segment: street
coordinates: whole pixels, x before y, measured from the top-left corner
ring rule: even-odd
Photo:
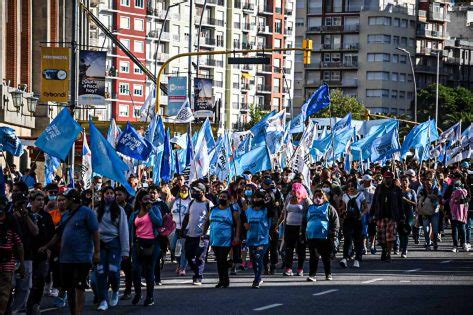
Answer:
[[[264,282],[259,290],[251,289],[252,271],[241,272],[236,276],[231,276],[231,284],[229,289],[214,289],[217,281],[216,265],[213,259],[209,259],[202,287],[192,286],[191,276],[180,277],[174,276],[174,266],[166,262],[162,278],[164,285],[155,289],[155,305],[147,308],[140,306],[132,306],[130,301],[121,301],[117,307],[108,310],[114,314],[150,314],[158,312],[162,314],[246,314],[251,313],[286,314],[293,312],[299,314],[313,314],[318,311],[328,314],[348,313],[353,314],[446,314],[466,314],[473,309],[473,252],[451,253],[451,238],[447,237],[440,244],[438,252],[426,252],[421,245],[411,245],[407,260],[394,255],[391,263],[380,262],[380,255],[366,255],[359,271],[353,268],[343,269],[338,265],[338,259],[332,263],[333,282],[326,281],[319,263],[320,280],[315,283],[306,282],[306,277],[283,277],[280,270],[276,276],[263,276]],[[52,299],[44,298],[43,307],[45,314],[68,314],[68,309],[59,310],[51,308]],[[92,295],[90,290],[87,295],[86,314],[96,312],[92,302]]]

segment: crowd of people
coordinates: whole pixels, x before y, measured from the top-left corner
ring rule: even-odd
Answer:
[[[379,255],[382,262],[390,263],[394,254],[408,258],[409,242],[423,243],[426,250],[436,251],[447,226],[452,227],[452,252],[469,251],[473,210],[470,201],[473,173],[468,161],[448,167],[438,166],[435,170],[426,166],[420,168],[396,162],[370,166],[364,171],[356,165],[347,173],[342,164],[329,167],[319,163],[313,165],[309,181],[288,168],[253,174],[246,172],[226,183],[211,176],[188,183],[183,175],[176,175],[170,183],[154,184],[144,177],[131,175],[128,182],[138,192],[132,197],[124,187],[111,185],[106,179],[94,176],[91,189],[68,188],[59,183],[29,185],[19,173],[6,172],[5,194],[0,197],[0,314],[9,314],[24,310],[29,314],[39,314],[42,296],[54,296],[56,308],[69,307],[72,314],[83,314],[86,288],[92,288],[97,310],[104,311],[121,303],[149,306],[155,304],[154,285],[162,285],[161,272],[165,260],[175,265],[176,276],[192,275],[193,285],[200,286],[204,280],[208,252],[213,252],[218,272],[217,288],[229,288],[231,276],[249,269],[255,274],[251,288],[260,288],[264,276],[279,273],[287,277],[296,276],[311,282],[318,282],[318,262],[322,260],[324,280],[333,280],[331,262],[336,259],[343,268],[362,268],[364,254]],[[309,256],[308,275],[304,270],[307,252]],[[121,275],[126,287],[119,293]]]

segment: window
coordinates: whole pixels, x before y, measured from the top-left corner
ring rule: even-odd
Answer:
[[[139,67],[135,65],[134,68],[134,73],[137,74],[143,74],[143,72]]]
[[[129,69],[130,63],[126,61],[120,61],[120,72],[125,73],[129,73]]]
[[[405,97],[405,91],[399,91],[399,97],[400,99],[404,99]]]
[[[397,100],[398,91],[396,90],[391,90],[391,98],[396,98]]]
[[[144,8],[144,0],[135,0],[135,7],[138,8]]]
[[[130,27],[130,19],[129,17],[121,16],[120,19],[120,28],[125,29],[129,29]]]
[[[412,74],[408,74],[407,76],[407,80],[408,82],[412,82],[413,81],[413,77]]]
[[[119,114],[118,112],[119,117],[129,117],[129,105],[124,104],[120,104],[119,107]]]
[[[130,48],[130,40],[128,39],[120,39],[121,43],[128,49]]]
[[[390,60],[390,54],[384,53],[368,53],[367,56],[367,61],[370,62],[389,62]]]
[[[393,54],[392,57],[392,62],[395,63],[399,63],[399,55],[397,54]]]
[[[401,37],[401,42],[400,40],[401,46],[405,47],[406,45],[407,47],[407,38],[405,37]]]
[[[128,95],[129,93],[129,84],[127,83],[120,83],[119,86],[119,93],[122,95]]]
[[[366,97],[389,97],[389,90],[387,89],[366,89]]]
[[[275,47],[273,48],[281,48],[281,46],[282,40],[280,39],[275,39],[274,45]]]
[[[408,47],[415,47],[415,39],[413,38],[409,38],[407,44]]]
[[[400,75],[396,72],[392,72],[391,75],[392,82],[393,81],[398,81],[398,76]]]
[[[408,23],[407,19],[402,19],[401,22],[400,26],[403,28],[407,28],[408,24]]]
[[[145,52],[144,51],[144,43],[141,41],[134,41],[134,52],[141,53]]]
[[[142,96],[143,94],[143,86],[141,85],[134,85],[133,92],[134,95],[137,96]]]
[[[413,99],[413,92],[407,92],[407,99]]]
[[[130,0],[120,0],[120,4],[123,6],[130,6]]]
[[[389,80],[389,72],[381,71],[367,71],[367,80]]]
[[[393,44],[399,46],[399,36],[393,36]]]
[[[371,25],[381,25],[390,26],[391,24],[391,18],[389,17],[369,17],[368,20],[368,24]]]
[[[368,43],[383,43],[390,44],[391,42],[391,37],[390,35],[376,34],[369,34],[368,37]]]
[[[139,106],[134,106],[133,111],[133,118],[139,118],[141,115],[141,108],[143,107]]]
[[[399,76],[399,82],[405,82],[406,80],[406,74],[404,73],[400,73]]]
[[[400,55],[399,58],[399,62],[402,64],[406,64],[407,60],[407,56],[405,55]]]
[[[393,26],[396,27],[400,27],[400,19],[398,18],[394,18]]]
[[[144,29],[144,20],[142,19],[134,19],[134,30],[139,31],[143,31]]]
[[[305,23],[304,24],[304,19],[302,18],[297,18],[296,21],[296,27],[304,27]],[[298,4],[302,1],[298,1],[297,4]]]

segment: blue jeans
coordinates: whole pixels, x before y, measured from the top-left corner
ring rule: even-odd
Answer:
[[[199,246],[200,241],[200,237],[186,237],[185,244],[185,256],[191,268],[194,273],[193,280],[199,279],[202,280],[206,257],[207,255],[207,251],[209,244],[209,240],[204,240],[204,246],[202,247]]]
[[[454,220],[451,221],[452,225],[452,230],[453,246],[457,248],[458,244],[459,236],[460,236],[462,245],[465,243],[466,239],[466,224],[462,222]]]
[[[153,298],[155,275],[154,277],[154,272],[156,264],[160,256],[161,251],[159,242],[154,238],[154,248],[153,252],[151,256],[139,256],[137,252],[137,242],[135,239],[132,249],[132,263],[133,283],[135,294],[141,296],[141,278],[142,274],[144,275],[146,282],[147,295],[146,298]]]
[[[97,296],[99,301],[108,300],[108,289],[110,284],[113,292],[118,292],[119,288],[120,280],[121,249],[120,240],[118,236],[111,241],[106,243],[101,240],[100,253],[100,263],[96,266],[95,271],[97,287]]]
[[[470,243],[471,233],[471,228],[473,224],[473,218],[471,217],[471,213],[469,210],[468,215],[468,217],[466,225],[466,242],[469,243]]]
[[[437,247],[437,235],[439,231],[438,229],[439,225],[438,226],[439,220],[439,213],[434,213],[433,215],[427,216],[422,216],[423,229],[424,233],[425,241],[427,246],[430,246],[430,233],[431,227],[432,225],[433,239],[433,245]]]
[[[255,275],[254,282],[259,283],[261,280],[261,276],[263,269],[263,263],[264,257],[269,246],[267,243],[266,245],[258,246],[251,246],[249,247],[250,251],[250,258],[253,265],[253,270]]]
[[[185,248],[184,241],[182,241],[182,247],[181,254],[178,259],[178,257],[175,259],[179,262],[178,265],[181,269],[185,269],[187,266],[187,260],[185,256]],[[171,239],[170,240],[170,245],[171,251],[174,255],[175,252],[177,240],[181,238],[179,237],[180,231],[181,230],[177,229],[173,232]]]

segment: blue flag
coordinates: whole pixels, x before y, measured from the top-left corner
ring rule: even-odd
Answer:
[[[271,162],[269,154],[266,146],[260,146],[246,153],[239,158],[235,160],[236,175],[242,175],[244,171],[249,171],[253,174],[263,171],[271,169]]]
[[[214,149],[216,144],[214,139],[212,131],[210,122],[208,118],[207,118],[201,128],[201,131],[199,132],[204,132],[205,141],[206,141],[207,148],[209,152]]]
[[[323,83],[306,101],[302,106],[301,110],[305,117],[306,118],[319,111],[329,106],[330,105],[330,101],[329,88],[327,84]]]
[[[78,122],[74,120],[68,108],[64,108],[49,125],[39,137],[35,143],[36,146],[46,153],[63,161],[65,161],[71,150],[73,144],[82,130],[82,128]]]
[[[24,150],[21,141],[16,135],[14,129],[13,129],[9,127],[0,127],[0,146],[2,151],[6,151],[10,153],[15,156],[20,156],[22,155]]]
[[[269,119],[277,114],[277,111],[273,111],[271,112],[265,116],[250,129],[252,136],[253,136],[251,140],[251,149],[253,149],[260,146],[264,146],[265,144],[266,130],[267,126],[267,122]]]
[[[431,143],[439,139],[439,135],[437,129],[435,125],[435,120],[430,120],[415,126],[409,133],[406,137],[402,145],[401,150],[401,157],[404,158],[406,157],[408,151],[412,148],[416,149],[421,147],[424,148]]]
[[[331,132],[335,135],[339,133],[343,132],[347,129],[350,129],[351,127],[352,116],[351,113],[348,113],[345,117],[336,122],[333,126]]]
[[[279,152],[281,149],[285,135],[285,131],[268,131],[265,138],[267,146],[271,154],[275,154]]]
[[[353,160],[364,160],[364,161],[368,159],[372,160],[371,156],[374,151],[373,146],[377,147],[378,145],[374,142],[379,140],[375,140],[385,135],[383,134],[389,133],[394,129],[398,129],[398,121],[394,119],[391,119],[380,125],[377,125],[371,128],[367,135],[363,138],[357,141],[351,145],[351,152],[353,156]]]
[[[247,136],[246,136],[244,140],[240,143],[238,147],[235,151],[235,157],[238,158],[240,157],[251,150],[251,142],[252,138],[251,134]]]
[[[54,181],[54,175],[56,171],[60,166],[61,163],[59,159],[55,157],[45,154],[45,184],[48,184]]]
[[[377,137],[374,140],[371,145],[371,151],[370,158],[372,162],[376,162],[384,159],[391,158],[392,154],[398,151],[400,147],[398,137],[398,128],[396,127],[381,135]]]
[[[119,152],[125,155],[138,160],[147,160],[149,156],[153,150],[152,144],[138,133],[132,126],[129,121],[118,139],[116,147],[117,152]]]
[[[92,168],[95,173],[99,174],[119,183],[124,186],[131,195],[135,195],[135,190],[128,184],[125,174],[129,169],[126,163],[122,161],[115,150],[90,120],[89,124],[90,128],[90,148],[92,155]]]
[[[194,156],[193,147],[193,143],[191,137],[190,128],[188,128],[187,137],[187,142],[186,155],[185,164],[186,166],[190,165],[191,161],[192,161]]]
[[[300,114],[294,117],[289,123],[289,133],[293,134],[296,133],[302,133],[304,129],[304,121],[305,121],[303,113],[300,113]]]
[[[164,142],[164,148],[161,162],[160,177],[163,182],[168,183],[171,179],[171,148],[169,130],[165,133]]]

